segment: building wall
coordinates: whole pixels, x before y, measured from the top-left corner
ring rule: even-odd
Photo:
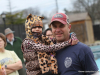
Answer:
[[[88,39],[87,44],[91,44],[94,43],[94,38],[93,27],[92,22],[89,16],[87,16],[85,21],[86,25],[87,35]]]
[[[87,16],[85,20],[79,21],[71,22],[71,32],[75,32],[77,37],[78,37],[79,41],[84,43],[88,45],[91,44],[95,43],[94,42],[94,36],[93,29],[92,22],[89,16]]]
[[[72,22],[71,25],[71,32],[75,32],[77,37],[78,38],[80,42],[85,43],[86,43],[88,39],[87,40],[87,35],[86,30],[85,21],[83,20],[84,21],[80,21]]]

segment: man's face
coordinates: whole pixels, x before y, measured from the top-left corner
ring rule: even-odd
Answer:
[[[12,41],[14,37],[14,34],[12,33],[10,33],[6,35],[7,39],[10,41]]]
[[[57,42],[62,42],[70,40],[69,39],[69,34],[71,27],[72,26],[67,24],[65,25],[57,21],[54,21],[51,25],[53,36],[56,38]]]

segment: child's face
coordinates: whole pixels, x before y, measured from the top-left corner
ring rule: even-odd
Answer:
[[[32,28],[32,32],[35,32],[42,33],[42,27],[40,26],[36,26]]]

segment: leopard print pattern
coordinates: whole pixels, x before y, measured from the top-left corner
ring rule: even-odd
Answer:
[[[45,72],[51,71],[53,73],[57,74],[58,70],[57,72],[57,68],[58,68],[56,63],[58,62],[54,59],[56,59],[55,56],[55,52],[53,52],[61,49],[69,45],[68,41],[61,43],[50,45],[37,44],[35,43],[34,42],[32,39],[26,39],[23,41],[23,45],[24,49],[23,52],[37,52],[38,53],[38,57],[40,65],[41,70],[42,68],[42,73],[47,73]],[[34,68],[31,68],[32,67],[34,66],[32,66],[29,68],[28,66],[28,69],[32,70]],[[29,62],[28,65],[30,64]],[[46,51],[46,55],[45,53]],[[27,58],[26,56],[25,58]],[[35,68],[35,64],[34,67]]]
[[[29,14],[27,17],[26,21],[25,22],[25,28],[26,34],[26,38],[31,38],[32,40],[34,36],[32,36],[31,28],[36,26],[40,26],[43,27],[42,19],[44,18],[36,15]]]
[[[59,50],[71,44],[67,42],[69,41],[67,41],[60,43],[49,45],[38,44],[33,41],[32,39],[26,39],[28,38],[24,39],[23,43],[22,44],[24,48],[25,49],[21,51],[26,52],[46,52],[51,55],[52,55],[52,52],[55,51]]]
[[[31,72],[30,71],[38,69],[37,68],[39,69],[38,61],[36,61],[39,57],[39,61],[41,64],[40,65],[42,70],[44,70],[41,72],[45,72],[44,73],[49,71],[49,70],[53,72],[54,73],[58,72],[57,71],[57,67],[56,66],[58,65],[54,64],[58,62],[52,59],[54,59],[55,58],[53,54],[55,53],[52,54],[52,52],[56,51],[69,45],[71,44],[67,42],[69,41],[67,41],[62,43],[52,44],[54,45],[47,45],[49,46],[46,45],[33,43],[35,42],[31,39],[25,39],[22,44],[22,46],[25,48],[21,50],[24,52],[24,58],[26,58],[26,61],[31,61],[27,63],[26,67],[29,71],[26,71],[32,73],[36,73],[37,75],[36,71],[34,72],[35,71]],[[75,39],[76,38],[74,35],[71,37]],[[45,51],[46,53],[49,52],[49,54],[42,53]],[[37,55],[37,54],[35,53],[40,52],[42,52],[38,54],[38,58]]]

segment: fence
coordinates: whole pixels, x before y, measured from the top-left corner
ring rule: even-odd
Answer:
[[[25,26],[23,25],[6,25],[6,28],[9,28],[7,27],[11,28],[11,30],[15,31],[14,35],[21,38],[23,40],[26,36],[25,30]],[[0,25],[0,32],[3,33],[4,33],[4,29],[5,31],[4,25]]]

